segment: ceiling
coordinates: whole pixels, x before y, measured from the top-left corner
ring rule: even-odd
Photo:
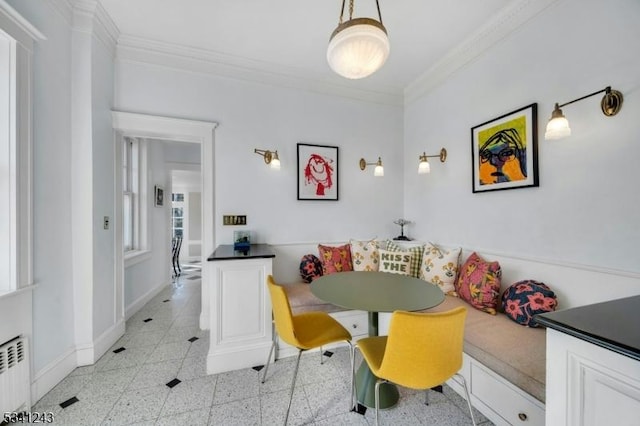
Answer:
[[[330,35],[337,25],[342,1],[335,0],[99,0],[124,37],[133,37],[197,49],[215,54],[224,61],[245,64],[285,75],[344,85],[363,90],[375,90],[400,93],[454,49],[484,30],[510,7],[523,0],[456,0],[438,1],[410,0],[379,0],[383,21],[387,29],[392,50],[386,64],[377,73],[361,80],[347,80],[331,72],[326,60],[326,50]],[[353,17],[376,17],[375,0],[356,0]]]

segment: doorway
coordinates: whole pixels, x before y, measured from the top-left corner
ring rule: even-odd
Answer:
[[[116,144],[120,143],[124,137],[139,138],[175,143],[199,144],[201,163],[201,186],[202,190],[201,205],[202,228],[201,249],[201,261],[206,260],[206,256],[214,251],[215,237],[214,220],[215,216],[214,175],[214,132],[218,123],[189,120],[116,111],[112,115]],[[116,298],[116,314],[117,318],[124,318],[126,310],[131,311],[131,307],[125,305],[123,239],[123,227],[122,220],[123,202],[117,191],[115,195],[115,208],[116,212],[115,229],[116,242],[115,246]],[[200,329],[209,329],[209,280],[204,267],[202,277],[202,308],[200,316]],[[121,188],[121,177],[119,171],[121,165],[116,159],[116,187]],[[169,269],[167,262],[165,270]]]

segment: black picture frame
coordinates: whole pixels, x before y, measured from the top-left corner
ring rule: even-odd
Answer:
[[[297,200],[339,201],[339,148],[335,146],[322,145],[302,143],[297,143]]]
[[[537,103],[533,103],[478,125],[471,128],[472,170],[472,193],[539,186],[538,161],[538,146]]]
[[[154,205],[157,207],[162,207],[164,204],[164,188],[158,185],[157,184],[154,188]]]

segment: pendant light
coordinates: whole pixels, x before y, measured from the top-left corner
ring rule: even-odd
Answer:
[[[349,0],[349,20],[343,23],[345,0],[343,0],[338,26],[331,35],[327,51],[327,60],[332,70],[343,77],[351,79],[358,79],[366,77],[377,71],[385,62],[389,56],[390,46],[386,29],[383,24],[378,0],[376,2],[379,20],[368,18],[353,18],[354,0]]]

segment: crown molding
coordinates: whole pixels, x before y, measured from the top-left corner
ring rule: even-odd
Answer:
[[[73,6],[70,0],[47,0],[49,4],[53,7],[53,9],[57,11],[64,20],[71,26],[73,22]]]
[[[433,66],[406,87],[404,91],[404,97],[405,105],[412,103],[444,82],[454,73],[480,56],[489,49],[514,32],[527,22],[559,0],[518,0],[512,2],[493,19],[489,21],[473,34],[452,50]]]
[[[174,44],[122,34],[118,39],[116,60],[127,62],[135,62],[206,74],[269,85],[309,91],[316,93],[334,95],[361,101],[398,106],[403,106],[403,98],[402,89],[390,87],[379,87],[377,91],[362,89],[328,81],[324,77],[317,75],[312,75],[301,69],[280,66],[270,63],[225,54],[213,51]]]
[[[83,32],[95,36],[109,51],[114,58],[116,54],[117,41],[120,35],[119,29],[98,0],[71,0],[73,17],[72,20],[72,26],[74,31]]]
[[[26,47],[30,51],[32,51],[33,41],[46,40],[46,37],[34,26],[4,0],[0,0],[0,22],[8,33],[22,45]]]

